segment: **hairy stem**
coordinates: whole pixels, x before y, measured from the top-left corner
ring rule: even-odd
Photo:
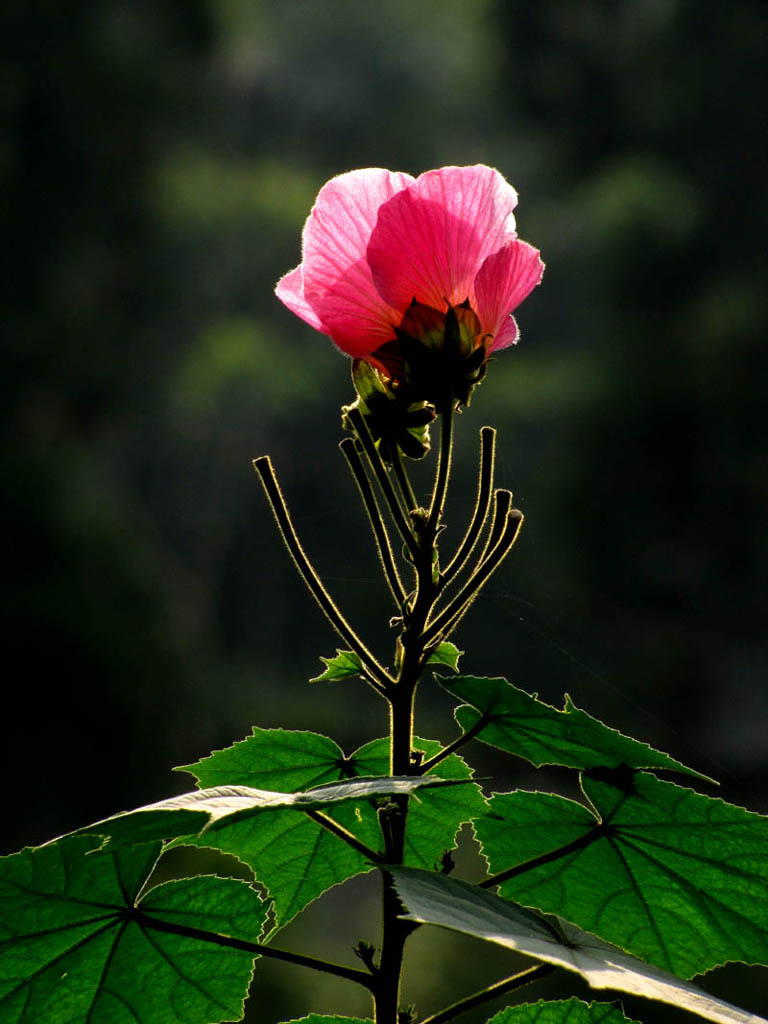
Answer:
[[[511,549],[518,535],[523,519],[522,513],[512,509],[508,514],[498,542],[489,552],[485,559],[458,594],[438,616],[430,623],[425,632],[425,637],[428,642],[440,636],[445,640],[456,627],[481,589],[503,561]]]
[[[418,507],[418,503],[416,498],[408,476],[403,465],[402,456],[399,448],[396,444],[392,446],[391,459],[394,474],[402,493],[408,512]]]
[[[373,472],[378,482],[387,505],[404,542],[414,557],[417,550],[417,543],[404,511],[385,466],[379,454],[364,418],[358,409],[350,409],[348,417],[363,448]]]
[[[374,535],[384,574],[395,602],[400,608],[405,603],[406,595],[394,558],[388,534],[372,488],[369,481],[355,442],[352,438],[345,438],[339,446],[349,465],[359,489]]]
[[[436,555],[436,544],[449,480],[452,442],[452,408],[443,412],[440,455],[427,521],[414,537],[413,563],[416,576],[416,588],[414,598],[404,609],[402,634],[398,642],[397,658],[398,672],[396,681],[387,694],[390,705],[390,772],[394,775],[412,773],[413,719],[414,700],[426,651],[425,628],[440,589],[433,573]],[[400,919],[401,907],[390,877],[383,872],[383,917],[381,959],[374,994],[375,1024],[398,1024],[401,970],[405,942],[414,929],[413,923]],[[402,864],[404,860],[408,797],[396,797],[379,814],[385,842],[385,852],[390,864]]]
[[[452,451],[454,410],[453,400],[447,406],[441,417],[441,441],[436,481],[431,500],[427,524],[427,537],[430,542],[436,537],[443,511],[450,473]]]
[[[483,427],[480,432],[481,440],[478,488],[475,507],[472,518],[464,537],[453,558],[441,574],[441,583],[444,588],[459,573],[466,563],[476,543],[487,517],[493,486],[496,431],[490,427]]]
[[[393,681],[386,670],[376,659],[348,623],[328,593],[305,553],[298,538],[269,457],[263,456],[254,460],[253,465],[259,475],[284,541],[305,583],[333,627],[342,638],[357,654],[367,671],[367,677],[379,692],[383,691],[386,685]]]

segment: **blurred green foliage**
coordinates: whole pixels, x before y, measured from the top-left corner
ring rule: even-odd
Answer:
[[[535,4],[497,0],[390,0],[383,4],[263,0],[80,0],[74,6],[34,0],[0,12],[2,46],[0,171],[5,224],[2,473],[6,682],[5,777],[12,780],[4,849],[37,841],[179,788],[168,769],[246,734],[252,724],[324,730],[347,746],[373,738],[385,725],[377,699],[352,683],[305,685],[336,645],[278,542],[249,459],[270,452],[307,547],[337,598],[384,654],[388,608],[365,524],[338,452],[340,405],[351,398],[346,361],[273,298],[274,281],[298,262],[300,231],[317,189],[331,174],[369,164],[417,172],[442,164],[481,161],[498,167],[520,191],[519,234],[540,247],[549,266],[542,286],[519,311],[523,342],[497,359],[462,419],[447,541],[459,537],[472,502],[477,428],[489,421],[500,429],[499,475],[528,517],[515,554],[460,630],[466,670],[502,675],[558,704],[567,689],[580,706],[725,782],[723,796],[765,809],[766,624],[766,256],[765,14],[763,0],[540,0]],[[312,1009],[366,1015],[366,1005],[336,1005],[336,983],[299,978],[278,967],[263,972],[285,1017]],[[444,974],[459,993],[475,988],[474,959],[442,938],[422,955],[414,996],[427,1004]],[[425,733],[449,735],[449,703],[426,687],[420,711]],[[719,994],[743,1003],[743,976],[725,975]],[[328,928],[312,907],[301,945]],[[472,752],[482,769],[507,764]]]

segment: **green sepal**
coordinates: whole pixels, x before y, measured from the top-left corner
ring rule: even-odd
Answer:
[[[326,666],[325,670],[317,676],[310,678],[309,683],[328,681],[332,682],[361,675],[363,671],[362,663],[359,657],[355,652],[337,649],[336,657],[326,658],[321,655],[320,659]]]
[[[355,408],[364,418],[384,462],[390,462],[395,447],[399,447],[403,454],[412,459],[422,459],[430,449],[429,426],[436,414],[432,406],[423,401],[413,401],[404,390],[364,359],[353,359],[352,364],[352,378],[357,397],[354,403],[342,407],[342,426],[348,430],[353,430],[348,413]]]
[[[579,769],[610,768],[625,764],[633,768],[676,770],[710,782],[712,780],[643,742],[635,740],[604,724],[576,706],[566,694],[562,711],[519,689],[501,677],[437,676],[437,680],[444,689],[466,703],[455,710],[455,718],[463,732],[480,727],[474,738],[525,759],[535,766],[556,765]]]
[[[97,837],[70,836],[36,849],[27,849],[0,860],[0,1019],[6,1024],[69,1024],[83,1020],[99,1024],[206,1024],[241,1019],[253,967],[254,953],[219,945],[200,936],[172,934],[151,925],[176,924],[249,942],[258,943],[268,906],[252,888],[242,881],[206,876],[163,883],[141,895],[161,850],[158,843],[100,851]]]
[[[520,791],[492,796],[490,816],[475,821],[476,834],[493,875],[524,864],[519,873],[503,882],[500,891],[504,897],[561,916],[650,962],[686,978],[731,961],[768,965],[768,818],[645,774],[620,769],[583,775],[582,788],[593,809],[559,796]]]

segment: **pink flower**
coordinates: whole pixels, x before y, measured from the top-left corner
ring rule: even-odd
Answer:
[[[463,307],[462,346],[483,347],[484,355],[517,342],[519,331],[511,313],[541,280],[543,265],[538,250],[517,238],[513,213],[518,195],[498,171],[482,165],[467,167],[447,167],[427,172],[417,177],[376,168],[351,171],[329,180],[321,189],[303,231],[303,262],[279,281],[275,292],[285,305],[314,328],[330,336],[340,349],[352,357],[371,359],[382,346],[390,344],[414,322],[413,314],[406,320],[413,302],[444,318],[449,309]],[[424,342],[434,348],[434,338]]]

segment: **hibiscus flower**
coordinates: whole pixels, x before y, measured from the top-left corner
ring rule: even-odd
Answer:
[[[519,331],[512,312],[540,281],[544,267],[537,249],[516,237],[514,213],[518,194],[495,169],[478,165],[469,167],[445,167],[414,177],[378,168],[354,170],[331,179],[321,189],[303,231],[302,263],[279,281],[275,293],[290,310],[333,340],[344,353],[370,362],[397,383],[409,385],[414,397],[435,400],[429,382],[436,375],[447,380],[459,402],[467,400],[469,388],[482,376],[487,355],[517,342]],[[447,373],[439,364],[452,363]]]

